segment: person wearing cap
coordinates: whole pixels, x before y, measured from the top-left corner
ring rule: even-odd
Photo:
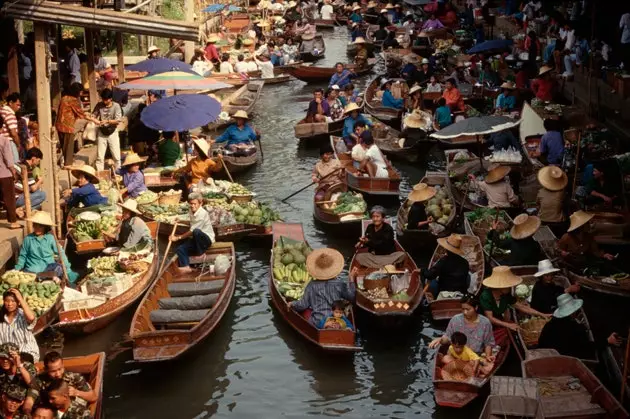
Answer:
[[[450,108],[452,112],[465,112],[465,105],[464,100],[460,92],[457,88],[456,80],[450,77],[446,82],[442,97],[446,100],[446,105]]]
[[[427,31],[427,32],[432,30],[444,28],[444,26],[440,20],[438,19],[434,13],[432,13],[429,18],[425,21],[421,29],[423,31]]]
[[[505,82],[500,86],[503,92],[498,95],[496,100],[495,109],[499,111],[513,111],[516,107],[516,98],[514,94],[515,87],[513,83],[509,82]]]
[[[539,71],[538,79],[537,78],[531,82],[531,89],[537,99],[546,102],[552,102],[555,92],[555,84],[553,79],[551,76],[552,68],[548,66],[542,66]]]
[[[219,38],[215,35],[211,35],[208,39],[205,46],[204,50],[205,58],[212,63],[216,63],[220,61],[220,57],[217,49],[215,45]]]
[[[516,332],[520,326],[510,318],[510,313],[509,308],[513,308],[518,311],[526,315],[550,318],[552,314],[545,314],[533,309],[525,302],[519,301],[511,293],[513,287],[517,286],[522,282],[522,278],[512,273],[511,268],[507,266],[498,266],[493,268],[491,276],[483,280],[483,284],[484,288],[480,295],[480,305],[482,313],[489,319],[495,329],[503,327]],[[499,338],[495,330],[495,339]]]
[[[391,225],[385,221],[385,211],[383,207],[379,206],[374,206],[370,211],[370,215],[372,222],[367,227],[364,234],[355,245],[355,249],[368,249],[364,252],[357,251],[355,258],[360,265],[369,268],[374,268],[379,269],[387,265],[395,265],[403,261],[406,256],[405,252],[396,251],[394,231]]]
[[[609,261],[615,260],[615,256],[600,249],[591,230],[591,221],[595,215],[579,210],[570,215],[570,225],[566,233],[560,239],[556,245],[562,257],[572,265],[580,269],[596,266],[604,269],[606,266],[602,259]]]
[[[20,412],[20,409],[23,404],[26,397],[26,390],[20,386],[13,384],[8,384],[4,389],[1,396],[0,413],[0,418],[13,419],[27,419],[29,416]]]
[[[127,192],[128,196],[132,198],[136,198],[142,193],[147,190],[145,183],[144,175],[140,168],[146,161],[148,157],[141,157],[137,154],[132,152],[127,155],[119,172],[123,177],[123,183],[125,187],[121,192]]]
[[[226,149],[232,152],[234,156],[248,156],[254,154],[256,150],[254,143],[259,137],[259,133],[248,123],[249,117],[245,111],[239,109],[233,116],[235,123],[229,125],[227,129],[220,136],[215,139],[216,143],[221,143],[225,142]]]
[[[91,115],[98,120],[97,141],[97,155],[95,165],[98,171],[104,170],[104,160],[107,149],[109,148],[115,163],[115,169],[119,168],[121,163],[120,148],[120,141],[118,133],[118,124],[122,121],[123,113],[120,104],[113,101],[113,93],[111,89],[107,88],[100,92],[101,101],[95,107]]]
[[[565,203],[564,199],[565,193],[565,189],[568,183],[567,175],[559,167],[553,166],[546,166],[539,170],[537,174],[537,179],[541,186],[538,192],[536,200],[536,205],[538,209],[538,215],[543,223],[551,228],[554,233],[562,231],[562,235],[566,231],[565,216]]]
[[[598,351],[607,345],[618,346],[623,342],[615,332],[607,337],[606,341],[592,341],[590,332],[582,322],[581,315],[581,311],[583,304],[583,300],[575,298],[569,294],[563,293],[557,297],[557,306],[550,321],[545,324],[540,334],[538,341],[537,348],[544,349],[555,349],[561,355],[575,357],[581,359],[593,359]]]
[[[186,185],[189,190],[200,182],[204,180],[213,172],[217,172],[222,169],[222,164],[220,160],[216,160],[210,157],[210,146],[206,140],[202,138],[193,140],[193,148],[196,154],[195,158],[189,160],[185,166],[173,172],[173,176],[180,174],[186,174]]]
[[[178,264],[180,273],[188,273],[192,271],[190,267],[190,256],[196,256],[204,254],[211,246],[215,241],[215,233],[213,229],[211,219],[209,214],[203,206],[203,197],[198,193],[191,193],[188,197],[188,203],[190,207],[190,230],[180,235],[173,235],[169,238],[172,242],[185,241],[177,247],[176,253],[178,258]]]
[[[537,271],[534,275],[538,279],[533,288],[531,294],[531,299],[530,306],[534,309],[544,313],[553,313],[557,306],[557,298],[564,293],[571,294],[580,292],[580,284],[573,284],[565,288],[554,283],[555,273],[561,270],[554,267],[552,263],[549,259],[538,261],[538,266]]]
[[[342,183],[344,179],[344,171],[338,159],[334,158],[334,153],[332,147],[328,142],[320,148],[320,159],[316,164],[313,169],[311,177],[312,181],[318,185],[318,189],[324,194],[326,189],[332,185]],[[322,196],[321,198],[316,200],[323,200]]]
[[[331,248],[320,248],[312,251],[308,256],[306,262],[307,270],[314,280],[309,282],[305,288],[302,298],[288,303],[287,309],[301,313],[312,309],[308,322],[317,328],[325,320],[333,315],[333,304],[341,300],[354,301],[356,294],[355,281],[345,281],[337,278],[344,268],[344,256],[338,251]],[[353,271],[350,276],[356,277],[357,272]]]
[[[382,102],[382,106],[391,108],[396,109],[402,109],[404,106],[404,98],[396,98],[391,91],[392,83],[394,83],[390,80],[384,79],[381,84],[381,90],[383,90],[383,93],[381,101]]]
[[[411,205],[408,212],[408,220],[406,228],[408,230],[427,230],[430,223],[434,221],[432,216],[427,217],[425,203],[436,194],[435,188],[431,187],[424,183],[419,183],[413,187],[412,191],[408,195],[407,200]]]
[[[26,301],[19,290],[14,288],[11,288],[3,293],[3,304],[0,310],[0,342],[7,343],[12,343],[18,346],[18,353],[26,353],[32,356],[35,362],[39,360],[39,348],[32,331],[35,326],[37,319],[35,314]]]
[[[350,148],[359,143],[359,138],[355,131],[355,127],[357,123],[362,122],[368,127],[372,127],[373,123],[360,112],[360,107],[355,103],[351,103],[343,110],[346,117],[344,121],[344,127],[342,132],[342,136],[348,148]]]
[[[484,181],[477,181],[475,175],[469,174],[469,178],[476,186],[480,191],[484,192],[487,198],[489,208],[507,208],[514,206],[518,203],[518,197],[506,179],[511,170],[509,167],[497,165],[489,169],[485,177]]]
[[[449,235],[451,236],[437,239],[438,245],[447,251],[445,256],[439,260],[429,268],[423,271],[423,276],[429,283],[429,290],[436,299],[440,292],[458,292],[462,294],[466,293],[470,283],[469,266],[466,255],[462,249],[462,239],[460,235],[456,234]]]
[[[87,407],[80,404],[73,400],[70,394],[70,385],[62,379],[57,379],[52,381],[46,390],[49,404],[57,410],[59,416],[57,417],[64,419],[92,419],[92,415]]]
[[[549,165],[561,166],[564,158],[565,147],[562,132],[562,127],[560,122],[552,119],[545,119],[543,124],[546,131],[542,137],[540,142],[539,149],[535,154],[538,157],[542,157],[543,162],[544,161]]]
[[[85,165],[76,167],[71,165],[67,170],[71,170],[71,175],[77,179],[76,184],[77,188],[68,189],[63,192],[63,197],[66,199],[65,204],[69,209],[78,206],[82,204],[86,207],[97,205],[102,205],[107,203],[108,199],[100,194],[94,185],[99,183],[99,179],[96,175],[96,171],[91,166]]]
[[[0,345],[0,388],[4,393],[8,385],[16,385],[24,390],[28,390],[29,395],[32,399],[36,398],[36,392],[29,390],[36,380],[37,370],[34,364],[22,358],[19,352],[19,347],[13,343],[9,342]]]
[[[517,266],[534,265],[540,260],[541,252],[540,245],[535,241],[533,237],[540,227],[542,221],[536,216],[531,216],[527,214],[521,214],[514,218],[512,227],[510,230],[510,238],[502,239],[501,234],[498,230],[498,225],[499,221],[493,223],[492,228],[487,235],[487,240],[491,240],[495,246],[511,251],[504,262],[504,264],[510,266]]]
[[[328,85],[329,88],[335,85],[340,89],[344,88],[347,85],[351,83],[351,79],[354,73],[349,70],[345,68],[344,64],[340,62],[335,64],[336,72],[332,75]]]

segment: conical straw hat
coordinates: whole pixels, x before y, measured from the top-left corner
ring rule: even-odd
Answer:
[[[360,110],[360,108],[356,103],[353,102],[349,104],[345,107],[344,113],[349,113],[356,110]]]
[[[408,95],[410,95],[414,94],[414,93],[422,90],[422,87],[418,85],[415,85],[409,90]]]
[[[119,206],[124,209],[126,209],[130,211],[140,215],[141,213],[138,209],[138,205],[136,200],[132,199],[128,199],[122,204],[116,204]]]
[[[438,244],[446,250],[461,256],[464,258],[465,254],[461,248],[462,242],[462,237],[458,234],[452,234],[445,238],[441,238],[437,239]]]
[[[539,170],[537,174],[538,182],[546,189],[553,191],[561,191],[567,186],[568,182],[568,178],[562,169],[556,166],[546,166]]]
[[[338,276],[344,268],[344,259],[342,254],[337,250],[330,248],[321,248],[315,250],[308,255],[306,262],[306,266],[309,273],[315,280],[329,280]]]
[[[124,163],[123,161],[122,166],[126,166],[145,162],[148,158],[139,156],[137,153],[129,153],[125,158]]]
[[[416,108],[414,111],[406,116],[404,120],[404,125],[410,128],[418,128],[427,129],[427,123],[426,112],[422,111]]]
[[[238,110],[233,116],[233,118],[238,118],[249,119],[248,113],[242,110]]]
[[[408,196],[408,200],[415,202],[421,202],[426,201],[430,199],[435,196],[436,192],[435,188],[429,186],[425,183],[419,183],[413,187],[413,189]]]
[[[594,215],[581,210],[579,210],[570,215],[570,225],[567,232],[571,232],[581,227],[590,221],[594,216]]]
[[[541,76],[551,71],[553,71],[553,68],[548,66],[542,66],[539,71],[539,76]]]
[[[210,147],[207,141],[206,141],[202,139],[196,139],[192,141],[205,155],[206,158],[210,157],[209,151]]]
[[[491,276],[483,280],[483,285],[489,288],[499,289],[508,288],[514,287],[522,282],[522,278],[513,274],[510,267],[506,266],[498,266],[493,268]]]
[[[527,214],[521,214],[514,218],[513,225],[510,231],[512,238],[517,240],[524,239],[531,236],[535,234],[538,229],[540,228],[541,222],[540,218],[536,216],[530,216]]]
[[[76,178],[78,178],[80,173],[81,173],[87,176],[91,183],[99,184],[99,180],[96,171],[93,167],[84,164],[80,166],[70,166],[66,169],[71,170],[71,174]]]
[[[506,166],[498,166],[488,171],[484,181],[488,184],[496,183],[501,180],[511,172],[511,168]]]
[[[363,37],[357,37],[354,42],[354,44],[365,44],[366,41],[365,40]]]
[[[31,223],[38,224],[47,226],[51,226],[51,227],[55,225],[51,216],[48,212],[44,211],[37,211],[33,213],[31,217],[26,220],[33,222]]]

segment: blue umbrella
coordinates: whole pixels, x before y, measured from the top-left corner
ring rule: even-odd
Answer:
[[[221,111],[221,104],[216,100],[206,95],[194,94],[183,94],[164,98],[152,104],[143,110],[141,114],[141,121],[148,127],[156,130],[169,131],[184,131],[189,130],[206,125],[216,120]]]
[[[126,67],[127,70],[131,71],[146,72],[150,75],[173,71],[181,71],[196,74],[191,65],[181,61],[164,58],[158,58],[156,59],[148,59]]]
[[[211,13],[216,13],[220,12],[225,8],[225,4],[212,4],[203,9],[202,12]],[[242,8],[237,6],[231,5],[227,8],[229,12],[236,12],[242,10]]]
[[[486,41],[476,45],[467,51],[468,54],[473,54],[496,50],[501,50],[509,48],[512,46],[513,42],[512,40],[504,40],[498,39],[494,40]]]

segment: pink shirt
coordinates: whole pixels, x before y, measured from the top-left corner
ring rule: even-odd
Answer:
[[[7,136],[0,134],[0,178],[14,177],[10,169],[14,166],[13,152],[11,146],[11,140]]]

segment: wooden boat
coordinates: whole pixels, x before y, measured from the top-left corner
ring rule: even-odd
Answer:
[[[329,225],[354,225],[359,223],[365,217],[364,213],[335,214],[332,210],[324,207],[325,204],[318,203],[318,201],[330,201],[332,196],[336,193],[349,191],[345,183],[340,183],[329,186],[322,195],[318,196],[322,188],[318,188],[315,193],[314,197],[313,212],[314,218],[322,223]]]
[[[287,72],[297,79],[308,83],[329,82],[331,78],[336,72],[336,67],[319,67],[302,65],[304,66],[295,66],[287,69]],[[360,69],[355,71],[355,64],[347,64],[346,67],[349,70],[355,72],[353,78],[367,74],[371,71],[376,63],[376,59],[368,59],[368,65]]]
[[[252,81],[235,90],[227,89],[213,93],[220,99],[222,111],[226,112],[231,116],[239,110],[246,111],[251,118],[252,110],[259,97],[265,82],[261,79],[260,81]],[[218,120],[206,126],[210,130],[215,130],[226,126],[235,121],[231,119],[225,120]]]
[[[399,143],[400,137],[400,132],[391,128],[384,131],[374,130],[374,142],[384,154],[391,158],[411,162],[415,162],[419,156],[419,150],[424,143],[428,144],[432,144],[432,142],[426,141],[418,142],[412,146],[400,147]]]
[[[307,143],[323,141],[329,140],[330,136],[342,133],[345,121],[346,118],[331,122],[306,122],[306,117],[297,123],[294,128],[295,136],[299,141]]]
[[[365,108],[366,112],[383,122],[394,125],[399,124],[404,109],[398,109],[386,107],[383,106],[381,101],[382,93],[380,86],[381,77],[377,77],[369,83],[365,91],[364,98]],[[392,92],[395,98],[405,98],[408,94],[409,88],[405,80],[401,79],[391,79],[395,83],[392,87]]]
[[[389,292],[389,278],[372,281],[365,279],[367,275],[378,270],[378,269],[364,267],[359,264],[356,258],[358,254],[367,252],[367,248],[361,248],[355,254],[350,265],[349,272],[356,268],[358,271],[357,279],[356,303],[357,307],[368,313],[378,317],[406,317],[411,316],[418,307],[423,298],[424,292],[423,285],[418,270],[417,266],[411,256],[407,253],[405,259],[400,266],[396,266],[399,271],[408,271],[411,276],[410,284],[406,292],[409,297],[407,301],[397,301],[390,298],[374,300],[368,297],[367,282],[380,282],[375,286],[386,288]],[[371,222],[371,220],[362,220],[362,237],[367,227]],[[395,240],[396,251],[406,252],[399,242]],[[363,282],[363,288],[359,285]]]
[[[190,274],[179,274],[177,264],[177,256],[173,257],[143,298],[132,319],[129,334],[133,342],[133,356],[135,361],[142,362],[154,362],[174,359],[179,357],[207,337],[218,325],[227,310],[234,293],[236,280],[235,269],[236,261],[233,243],[215,242],[205,254],[199,257],[191,258],[191,265],[201,266]],[[199,316],[197,321],[155,323],[152,319],[152,314],[162,306],[161,301],[171,296],[176,287],[186,284],[204,285],[212,289],[211,294],[216,294],[217,298],[203,316]],[[231,261],[231,266],[225,274],[219,275],[204,266],[205,263],[212,262],[220,255],[227,256]]]
[[[291,327],[308,341],[320,348],[326,351],[337,352],[353,352],[362,350],[362,347],[357,344],[356,328],[352,308],[348,317],[353,324],[354,330],[346,330],[318,329],[308,321],[304,314],[288,308],[288,302],[284,296],[278,290],[274,276],[273,269],[273,249],[270,258],[269,290],[272,304],[276,309],[278,313]],[[272,227],[273,235],[273,246],[282,237],[300,241],[305,241],[302,226],[301,224],[282,223],[274,223]]]
[[[332,18],[334,19],[311,19],[310,18],[309,23],[314,24],[318,30],[321,29],[334,29],[337,24],[336,19]]]
[[[345,169],[346,183],[349,188],[363,193],[368,195],[389,196],[398,196],[401,179],[400,175],[393,167],[389,161],[385,159],[388,168],[389,178],[373,178],[366,176],[362,176],[353,165],[353,161],[349,152],[343,153],[337,152],[336,143],[344,140],[340,137],[330,136],[331,142],[336,157]]]
[[[241,173],[250,169],[258,163],[258,157],[259,151],[258,146],[255,142],[254,144],[256,151],[254,154],[247,156],[234,156],[232,152],[224,151],[222,158],[225,165],[231,174]],[[217,149],[215,142],[213,149]]]
[[[134,280],[134,284],[124,292],[117,296],[109,299],[102,304],[95,307],[70,310],[61,310],[59,313],[59,320],[55,327],[65,333],[76,334],[89,334],[101,329],[108,325],[124,312],[127,308],[136,302],[151,285],[156,278],[159,258],[159,247],[157,244],[157,239],[159,228],[159,223],[154,221],[146,224],[150,231],[155,244],[155,252],[153,262],[147,271],[139,277]]]
[[[609,284],[601,281],[606,277],[600,276],[587,276],[576,273],[567,268],[566,271],[570,281],[579,284],[580,286],[599,293],[611,295],[618,297],[630,298],[630,279],[625,279],[617,281],[617,284]]]
[[[369,39],[367,38],[368,34],[371,30],[371,28],[375,28],[374,30],[379,29],[378,25],[369,25],[366,29],[366,42],[363,44],[367,51],[368,55],[370,57],[380,50],[382,42],[376,43],[371,38]],[[348,56],[353,57],[357,54],[358,46],[351,41],[347,45],[347,49],[346,51]]]
[[[542,406],[546,417],[561,418],[579,418],[583,419],[600,418],[629,418],[628,413],[594,374],[586,366],[583,362],[576,358],[557,355],[526,360],[522,362],[522,376],[528,378],[533,378],[537,380]],[[569,381],[573,382],[579,380],[580,387],[576,389],[568,389]]]
[[[96,353],[74,357],[63,358],[64,370],[82,375],[89,384],[95,391],[97,395],[97,400],[89,404],[88,408],[93,419],[101,419],[103,411],[102,407],[103,395],[104,372],[106,355],[103,351]],[[37,372],[44,372],[44,365],[42,360],[36,364]]]
[[[521,418],[546,419],[539,401],[533,398],[515,395],[490,395],[487,399],[480,415],[478,419],[504,419],[508,418],[512,419]]]
[[[407,198],[399,208],[397,214],[397,222],[396,231],[399,239],[414,243],[419,246],[426,245],[431,246],[435,245],[436,236],[443,237],[448,235],[453,227],[453,223],[456,217],[456,209],[454,205],[455,201],[447,185],[447,175],[443,172],[435,172],[427,171],[420,182],[425,183],[430,186],[437,187],[441,190],[445,191],[449,200],[453,203],[453,208],[445,225],[443,230],[436,234],[428,230],[407,230],[408,218],[408,214],[412,204]]]
[[[628,361],[625,358],[627,354],[627,347],[630,343],[626,336],[625,345],[623,344],[619,347],[608,345],[605,350],[605,354],[602,358],[610,379],[611,385],[610,389],[621,391],[621,387],[625,385],[625,389],[623,399],[620,398],[621,404],[628,407],[630,400],[630,396],[629,392],[630,386],[630,371],[624,371],[624,363]],[[623,375],[627,373],[625,377]]]
[[[324,58],[325,54],[326,48],[323,36],[321,33],[316,33],[313,39],[306,40],[302,40],[299,46],[300,59],[305,62],[313,62]]]
[[[475,378],[472,380],[462,381],[448,380],[443,378],[441,365],[443,356],[447,353],[448,345],[442,345],[436,352],[433,365],[433,381],[436,403],[440,406],[459,408],[464,407],[482,394],[493,375],[498,371],[505,361],[509,352],[511,345],[508,338],[505,343],[501,348],[496,357],[494,368],[485,378]]]
[[[526,356],[528,359],[528,353],[535,349],[538,342],[539,334],[534,331],[525,332],[522,328],[517,333],[518,341]],[[515,266],[510,268],[514,274],[519,276],[523,279],[522,283],[529,286],[533,286],[539,278],[533,276],[537,271],[537,266]],[[581,324],[585,326],[588,332],[590,342],[594,343],[594,338],[586,314],[582,308],[576,314],[576,320]],[[596,351],[587,359],[579,359],[594,372],[600,361],[597,351]],[[554,284],[560,286],[564,289],[571,285],[566,276],[554,275]],[[520,323],[528,317],[517,310],[512,309],[512,314],[516,322]]]
[[[285,83],[293,80],[293,77],[289,74],[279,74],[272,78],[253,78],[249,79],[249,82],[264,82],[266,86],[267,85],[272,85]]]
[[[461,235],[462,241],[462,249],[466,255],[465,257],[468,261],[471,275],[476,276],[476,280],[478,285],[477,292],[481,289],[481,282],[484,276],[485,259],[481,243],[478,237],[470,235]],[[434,299],[430,294],[426,294],[427,300],[432,317],[435,321],[449,320],[457,314],[461,313],[461,309],[460,298],[450,298]],[[440,259],[446,255],[447,251],[438,244],[429,264],[429,267],[433,266]]]

